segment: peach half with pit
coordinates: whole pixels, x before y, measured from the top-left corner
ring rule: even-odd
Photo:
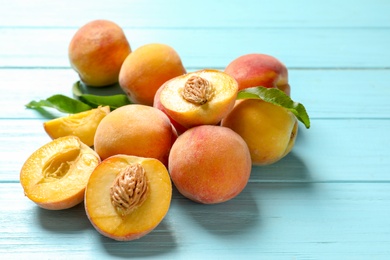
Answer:
[[[292,112],[285,108],[259,99],[244,99],[237,101],[235,106],[231,112],[220,122],[222,126],[230,128],[241,136],[245,141],[249,148],[253,165],[268,165],[277,162],[289,153],[293,149],[298,132],[298,121],[296,117]]]
[[[206,204],[213,204],[225,202],[234,198],[245,188],[250,176],[252,163],[251,162],[250,153],[245,142],[237,133],[226,127],[210,125],[201,125],[189,129],[178,137],[172,148],[169,158],[169,170],[171,178],[175,186],[182,195],[187,198],[196,202]]]
[[[219,123],[221,119],[227,115],[233,107],[238,93],[238,85],[235,79],[222,71],[209,69],[192,72],[174,78],[164,83],[161,88],[160,99],[161,104],[165,113],[182,126],[186,128],[201,125],[215,125]]]
[[[157,91],[155,94],[154,98],[153,107],[154,107],[160,110],[166,114],[170,120],[178,135],[182,134],[184,132],[188,129],[177,122],[165,112],[165,110],[161,103],[160,99],[160,95],[163,88],[163,86],[161,86]]]
[[[53,210],[60,210],[72,207],[82,202],[84,198],[85,188],[91,173],[100,162],[99,156],[88,146],[82,143],[78,137],[72,136],[64,136],[56,139],[44,145],[34,152],[25,162],[20,172],[20,182],[27,197],[38,205],[43,208]]]
[[[250,54],[243,55],[231,61],[225,69],[224,72],[232,76],[237,80],[240,90],[252,87],[262,86],[268,88],[278,88],[290,96],[290,86],[288,82],[288,70],[284,63],[283,63],[278,59],[270,55],[259,53],[252,53]]]
[[[103,106],[105,107],[100,107],[86,111],[69,115],[67,116],[56,118],[43,123],[44,129],[49,136],[53,139],[69,135],[73,135],[79,137],[81,141],[85,144],[89,146],[94,146],[94,138],[96,131],[97,127],[102,119],[108,114],[110,113],[110,106]]]
[[[96,230],[103,235],[112,239],[122,241],[127,241],[141,238],[156,228],[166,215],[170,206],[172,194],[172,186],[169,174],[165,166],[159,161],[155,159],[124,155],[116,155],[106,159],[95,169],[91,175],[86,188],[84,202],[86,213],[90,221]]]

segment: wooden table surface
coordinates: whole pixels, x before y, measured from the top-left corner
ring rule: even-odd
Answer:
[[[248,0],[234,1],[181,1],[177,0],[137,1],[48,1],[0,0],[0,84],[1,96],[0,139],[0,259],[109,259],[113,258],[206,259],[390,259],[390,25],[390,1],[384,0],[338,1],[281,0],[277,1]],[[264,167],[253,167],[250,182],[239,196],[228,202],[216,205],[202,205],[191,202],[174,191],[171,208],[162,223],[150,234],[138,240],[129,242],[117,242],[99,235],[87,219],[82,204],[65,211],[49,211],[40,208],[24,196],[19,180],[19,173],[23,163],[31,153],[50,140],[41,126],[53,113],[44,114],[24,108],[26,103],[60,93],[70,96],[72,84],[79,79],[68,62],[67,48],[71,38],[78,28],[89,21],[102,18],[111,20],[123,27],[133,49],[152,42],[166,43],[176,49],[188,71],[206,68],[224,69],[229,62],[240,55],[257,52],[274,55],[288,66],[293,99],[304,104],[311,118],[311,128],[306,130],[301,123],[296,144],[292,152],[278,163]]]

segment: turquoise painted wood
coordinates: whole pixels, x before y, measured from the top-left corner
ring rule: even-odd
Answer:
[[[204,67],[223,68],[233,59],[246,53],[259,52],[270,54],[279,58],[290,68],[309,69],[329,69],[388,68],[390,37],[387,28],[300,28],[273,27],[257,28],[236,28],[195,28],[124,29],[134,49],[144,44],[155,42],[162,42],[173,46],[181,56],[186,67],[199,69]],[[4,40],[0,42],[0,67],[70,67],[66,51],[70,40],[77,28],[16,28],[7,28],[0,28],[0,32]],[[9,41],[17,43],[16,45],[9,45]],[[48,39],[44,41],[37,41],[37,39]]]
[[[390,15],[390,1],[308,1],[259,1],[255,0],[233,1],[181,1],[177,0],[135,1],[117,0],[109,1],[52,1],[0,0],[0,239],[0,259],[114,259],[119,258],[154,259],[390,259],[390,253],[390,101]],[[71,95],[71,85],[79,79],[67,60],[67,46],[76,29],[88,21],[99,18],[114,20],[123,27],[133,49],[150,42],[161,42],[173,46],[181,56],[184,64],[189,71],[205,68],[223,69],[231,60],[242,54],[260,52],[276,56],[288,66],[293,99],[304,104],[311,118],[311,129],[305,129],[301,124],[296,144],[292,152],[278,163],[263,167],[253,167],[250,180],[244,191],[235,199],[218,205],[201,205],[187,200],[174,190],[172,204],[167,216],[155,230],[139,240],[128,242],[113,241],[98,234],[88,221],[82,204],[65,211],[50,211],[41,209],[25,197],[19,181],[19,172],[24,162],[31,153],[50,140],[43,130],[42,122],[63,114],[50,110],[40,112],[23,107],[29,101],[42,99],[57,93]],[[119,93],[120,89],[93,89],[94,93]]]

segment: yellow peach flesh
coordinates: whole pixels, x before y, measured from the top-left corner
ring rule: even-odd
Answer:
[[[118,240],[131,240],[139,238],[150,232],[162,221],[169,209],[172,193],[171,181],[168,172],[163,164],[156,159],[144,158],[134,156],[116,155],[105,160],[99,165],[91,176],[85,194],[85,205],[88,217],[96,229],[102,234],[108,237]],[[111,201],[110,192],[110,188],[118,174],[127,166],[138,162],[145,169],[148,186],[147,196],[146,200],[129,214],[124,216],[118,213]]]
[[[84,191],[90,175],[100,161],[98,155],[90,148],[81,142],[77,137],[70,136],[55,139],[55,140],[43,146],[31,155],[22,167],[20,175],[20,181],[26,196],[43,208],[50,209],[63,209],[71,207],[80,203],[84,197]]]
[[[238,84],[233,78],[222,72],[215,70],[204,70],[190,73],[177,77],[165,83],[160,94],[160,101],[166,113],[181,125],[189,128],[197,125],[208,124],[212,125],[216,124],[233,108],[238,90]],[[195,75],[198,76],[210,82],[212,86],[212,97],[204,104],[199,105],[190,102],[183,98],[182,93],[187,80]]]
[[[67,116],[54,119],[48,121],[44,123],[44,128],[48,135],[53,139],[69,135],[73,135],[79,137],[82,142],[89,146],[93,146],[94,142],[94,138],[97,127],[102,119],[110,112],[110,108],[107,106],[103,107],[100,107],[83,112],[78,113]]]

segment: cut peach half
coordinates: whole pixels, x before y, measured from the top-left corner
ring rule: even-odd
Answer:
[[[235,102],[238,90],[238,84],[235,79],[222,71],[206,69],[189,73],[174,78],[163,84],[160,96],[160,102],[164,109],[165,113],[178,123],[188,128],[199,125],[214,125],[219,123],[221,119],[231,111]]]
[[[81,141],[85,144],[89,146],[94,146],[94,138],[96,131],[97,127],[102,119],[110,112],[110,106],[103,106],[105,107],[100,107],[86,111],[50,120],[44,123],[44,128],[47,134],[53,139],[65,136],[72,135],[79,137]]]
[[[82,202],[84,198],[84,192],[90,175],[96,166],[100,163],[100,159],[96,152],[88,146],[82,143],[78,137],[72,136],[66,136],[54,140],[44,145],[37,150],[27,159],[22,168],[20,174],[20,182],[27,197],[38,205],[43,208],[53,210],[58,210],[70,208]]]
[[[112,239],[120,241],[127,241],[141,238],[153,230],[163,219],[167,213],[170,206],[172,194],[172,186],[169,174],[165,166],[158,159],[140,157],[128,155],[115,155],[106,159],[95,169],[91,175],[86,189],[84,202],[87,215],[90,221],[97,231],[103,235]]]

